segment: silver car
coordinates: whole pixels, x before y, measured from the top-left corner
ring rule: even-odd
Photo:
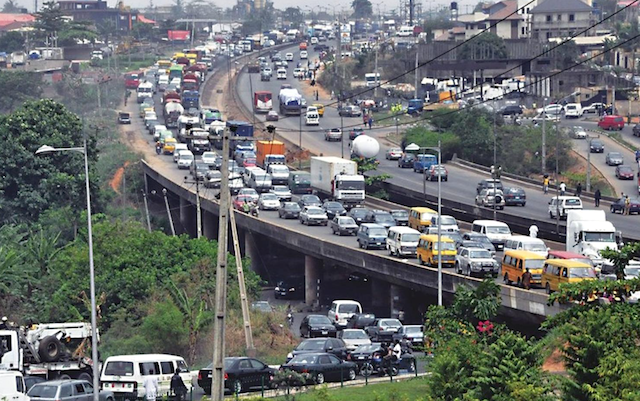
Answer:
[[[493,208],[495,203],[495,208],[500,210],[504,209],[505,205],[505,200],[502,190],[487,189],[483,189],[475,198],[475,205]]]
[[[322,225],[327,226],[328,222],[328,218],[326,213],[319,207],[315,206],[306,206],[301,210],[299,217],[301,224],[312,225]]]
[[[352,217],[344,216],[337,216],[332,219],[330,223],[330,227],[334,235],[342,236],[344,234],[352,235],[356,235],[357,231],[359,227],[355,221]]]
[[[31,400],[36,401],[92,401],[94,388],[92,384],[85,380],[57,380],[55,381],[49,381],[35,384],[28,392],[27,395]],[[115,396],[112,391],[102,390],[98,392],[100,401],[115,401]]]
[[[606,156],[606,164],[610,166],[614,166],[623,165],[624,163],[624,159],[622,154],[618,152],[608,152]]]

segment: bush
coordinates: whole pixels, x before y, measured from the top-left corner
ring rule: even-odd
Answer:
[[[414,143],[422,147],[437,147],[439,138],[441,140],[442,152],[442,161],[444,162],[452,159],[453,155],[460,152],[460,140],[457,136],[450,132],[446,132],[440,133],[428,130],[426,127],[415,127],[405,131],[405,138],[406,144]]]

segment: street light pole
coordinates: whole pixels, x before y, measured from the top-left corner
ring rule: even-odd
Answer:
[[[422,150],[433,150],[438,152],[438,168],[437,172],[438,176],[437,197],[437,209],[438,216],[437,225],[438,263],[437,267],[438,271],[437,275],[438,277],[438,305],[443,306],[442,289],[442,272],[441,247],[441,217],[442,209],[441,186],[441,170],[442,166],[441,153],[441,140],[439,137],[438,143],[438,147],[420,147],[419,150],[422,154]],[[423,171],[423,200],[426,200],[426,168]]]
[[[89,257],[90,279],[91,322],[91,338],[92,360],[93,382],[93,401],[99,401],[99,371],[97,329],[97,313],[95,291],[95,280],[92,229],[89,171],[88,162],[87,141],[85,137],[82,147],[60,148],[56,148],[46,145],[41,146],[35,153],[36,155],[55,152],[74,151],[84,153],[86,198],[87,206],[87,219],[88,235]]]

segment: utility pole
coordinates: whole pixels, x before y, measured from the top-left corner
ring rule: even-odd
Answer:
[[[163,188],[162,192],[164,198],[166,209],[168,216],[172,233],[172,236],[176,236],[175,229],[169,205],[166,188]]]
[[[419,50],[418,46],[416,46],[415,65],[414,87],[414,99],[418,99],[418,60]]]
[[[202,217],[200,197],[200,190],[199,192],[200,185],[200,181],[197,177],[194,181],[189,182],[186,176],[184,183],[191,184],[195,184],[196,188],[196,224],[197,226],[196,235],[198,239],[202,237]]]
[[[222,134],[222,142],[223,146],[222,153],[223,158],[221,167],[222,175],[220,191],[219,216],[218,247],[216,274],[214,337],[211,401],[224,401],[224,366],[225,344],[225,323],[227,288],[227,245],[228,223],[230,202],[229,181],[229,174],[228,167],[229,163],[230,131],[234,134],[238,127],[231,126],[229,130],[224,130]]]
[[[242,262],[242,256],[240,250],[236,223],[235,218],[235,212],[232,205],[229,203],[229,211],[233,246],[238,278],[239,289],[244,326],[245,339],[247,351],[247,355],[251,357],[255,357],[256,351],[253,341],[249,308],[244,276]]]
[[[145,212],[148,229],[149,232],[153,231],[151,229],[151,227],[150,218],[148,206],[147,196],[145,191],[143,189],[142,193],[145,207]]]
[[[378,71],[378,55],[379,41],[376,41],[375,56],[375,63],[374,72],[375,76],[374,80],[375,84],[374,89],[374,101],[377,96],[379,91],[378,91],[381,81],[379,81],[378,76],[379,78]]]
[[[546,106],[547,98],[544,96],[542,112],[541,114],[542,118],[542,138],[541,161],[541,169],[543,176],[546,171],[546,115],[547,117],[546,110]]]

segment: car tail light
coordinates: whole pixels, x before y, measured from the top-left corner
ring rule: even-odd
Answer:
[[[202,378],[202,374],[199,370],[198,375],[198,380],[201,380]]]
[[[302,368],[302,373],[309,373],[308,370],[309,369],[304,368],[303,370]]]
[[[335,320],[338,321],[339,320],[339,316],[337,313],[335,316]]]
[[[224,375],[224,380],[227,380],[228,379],[228,375],[226,372]]]

